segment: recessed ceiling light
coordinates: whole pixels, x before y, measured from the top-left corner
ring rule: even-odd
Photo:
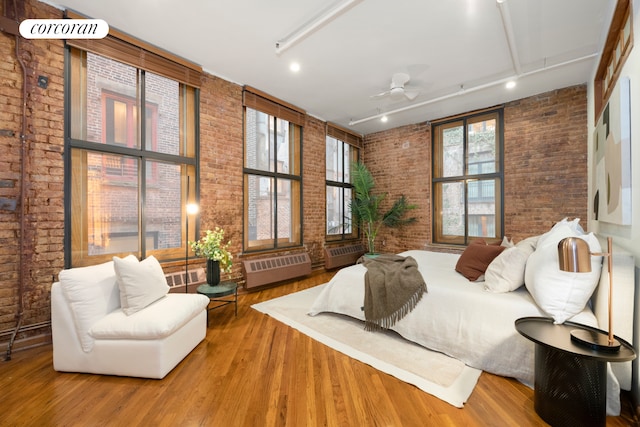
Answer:
[[[296,73],[300,71],[301,68],[299,63],[297,62],[292,62],[289,67],[291,71]]]
[[[505,86],[506,86],[507,89],[511,89],[515,87],[516,86],[516,82],[512,80],[513,81],[508,81]]]

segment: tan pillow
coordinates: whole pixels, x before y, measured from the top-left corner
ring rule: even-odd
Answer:
[[[467,246],[467,247],[458,260],[455,270],[471,281],[475,281],[484,274],[489,265],[502,251],[506,249],[504,246],[494,245],[489,245],[482,239],[477,239]]]

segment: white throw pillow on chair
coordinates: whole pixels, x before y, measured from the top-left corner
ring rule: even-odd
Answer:
[[[165,275],[159,262],[154,256],[150,256],[139,263],[137,259],[126,258],[122,259],[117,257],[113,257],[115,273],[120,292],[121,308],[125,314],[130,315],[146,307],[166,295],[170,288],[167,283]]]

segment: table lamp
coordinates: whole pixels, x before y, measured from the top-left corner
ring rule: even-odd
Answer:
[[[608,260],[608,274],[609,278],[608,301],[608,336],[588,330],[578,329],[571,331],[571,339],[575,342],[581,345],[587,346],[595,350],[614,352],[620,351],[620,342],[614,338],[612,327],[612,293],[613,287],[612,272],[613,268],[612,255],[612,238],[608,237],[607,241],[608,245],[608,252],[604,253],[592,253],[586,241],[576,237],[568,237],[560,241],[558,245],[559,264],[560,270],[568,272],[583,273],[591,271],[591,256],[605,256]]]

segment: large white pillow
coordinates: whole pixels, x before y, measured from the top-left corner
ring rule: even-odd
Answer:
[[[524,284],[526,262],[534,250],[533,246],[529,244],[517,245],[506,249],[492,261],[485,272],[485,290],[492,292],[500,293],[514,291]]]
[[[91,266],[62,270],[58,276],[64,296],[69,303],[77,334],[83,351],[89,352],[93,349],[94,340],[88,333],[93,324],[120,306],[119,290],[114,270],[114,262],[110,261],[105,263]],[[130,254],[131,259],[136,260],[134,256]]]
[[[166,295],[170,288],[167,283],[165,275],[159,262],[154,256],[150,256],[139,263],[136,259],[113,257],[114,267],[120,293],[120,300],[122,309],[125,314],[130,315],[146,307]]]
[[[528,258],[525,271],[525,284],[528,290],[540,308],[554,319],[554,323],[560,324],[582,311],[597,286],[601,270],[602,256],[591,256],[592,271],[588,273],[576,273],[564,272],[559,269],[557,245],[564,237],[578,237],[584,239],[589,245],[591,252],[601,252],[600,244],[593,233],[581,234],[579,229],[574,227],[577,223],[570,224],[562,222],[555,225],[551,230],[540,237],[536,249]]]

